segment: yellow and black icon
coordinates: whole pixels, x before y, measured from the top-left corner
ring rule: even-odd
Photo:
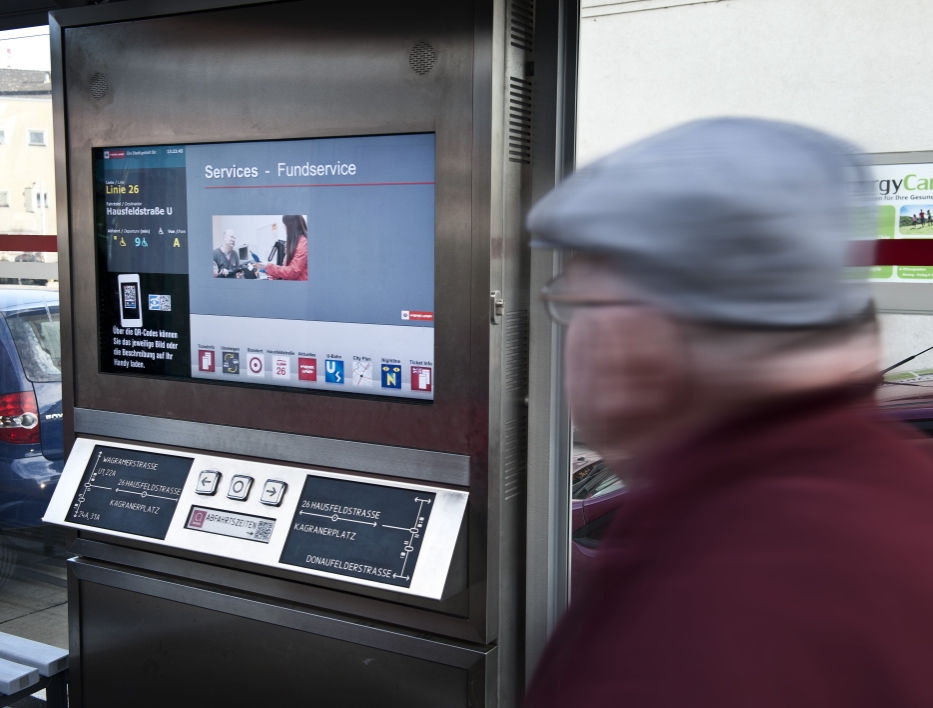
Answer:
[[[381,379],[382,387],[387,388],[392,388],[401,389],[401,366],[393,364],[382,364]]]
[[[239,374],[239,353],[235,352],[223,352],[222,365],[223,373],[230,374]]]

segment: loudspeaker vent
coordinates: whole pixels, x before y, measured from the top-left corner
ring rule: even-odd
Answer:
[[[411,49],[409,55],[409,62],[410,66],[414,72],[420,75],[425,75],[433,68],[436,62],[437,55],[435,49],[428,43],[424,41],[419,41]]]
[[[106,95],[109,89],[109,83],[106,74],[100,73],[99,72],[92,75],[90,83],[90,92],[93,97],[94,98],[99,101]]]

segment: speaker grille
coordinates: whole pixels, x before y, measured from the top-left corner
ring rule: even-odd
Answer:
[[[532,122],[533,90],[532,81],[510,76],[509,97],[509,161],[524,164],[531,164],[531,130]]]
[[[507,312],[505,326],[505,391],[517,395],[520,399],[527,394],[528,378],[529,319],[529,314],[527,310]]]
[[[90,92],[93,98],[100,100],[106,95],[109,90],[109,83],[106,74],[100,73],[96,73],[91,77],[90,86]]]
[[[524,494],[527,488],[527,444],[528,436],[527,411],[523,411],[518,417],[507,422],[504,427],[503,447],[504,451],[503,468],[503,501],[509,501]]]
[[[534,5],[533,0],[512,0],[510,16],[510,35],[511,45],[527,52],[533,52],[534,20]]]
[[[414,72],[420,75],[426,75],[435,65],[437,56],[434,48],[428,42],[420,41],[411,48],[409,55],[409,62],[410,66]]]
[[[504,389],[513,401],[520,401],[526,397],[528,386],[529,314],[527,310],[507,312],[505,320],[504,345],[505,343],[504,370],[505,376]],[[527,409],[524,405],[519,405],[510,419],[506,420],[503,430],[503,500],[508,501],[525,494],[527,486],[527,434],[528,430]]]

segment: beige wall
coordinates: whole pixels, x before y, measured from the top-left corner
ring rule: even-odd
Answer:
[[[4,139],[0,147],[0,191],[9,191],[9,207],[0,207],[0,234],[56,234],[55,202],[54,155],[52,141],[52,106],[50,97],[16,97],[0,96],[0,130],[4,130]],[[30,212],[25,209],[24,190],[33,185],[39,183],[48,194],[49,208]],[[28,130],[45,130],[46,146],[32,146],[28,144]],[[45,220],[43,229],[43,211]]]
[[[929,76],[925,28],[933,28],[933,3],[928,0],[724,0],[683,4],[689,0],[583,0],[579,88],[578,161],[582,165],[630,141],[689,119],[720,115],[756,116],[796,121],[839,134],[870,152],[933,151],[933,124],[928,119],[929,106],[933,104],[933,81]],[[933,315],[883,314],[883,363],[891,363],[933,344]],[[910,367],[933,367],[933,352],[912,362]]]

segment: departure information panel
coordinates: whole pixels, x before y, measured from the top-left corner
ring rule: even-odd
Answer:
[[[100,148],[94,150],[100,370],[107,373],[140,374],[228,383],[433,400],[434,392],[435,134],[417,134],[254,142]]]
[[[192,465],[194,459],[129,449],[98,446],[93,451],[65,521],[72,523],[164,540]]]
[[[454,553],[459,539],[465,538],[464,521],[469,494],[460,490],[261,462],[198,452],[126,444],[79,436],[75,441],[42,521],[82,531],[91,530],[157,547],[170,554],[176,550],[286,571],[291,576],[313,576],[437,600],[464,589],[465,575],[448,576],[453,563],[466,563],[463,555]]]
[[[404,587],[410,587],[427,523],[436,497],[435,493],[323,477],[307,476],[280,560],[284,564]]]

